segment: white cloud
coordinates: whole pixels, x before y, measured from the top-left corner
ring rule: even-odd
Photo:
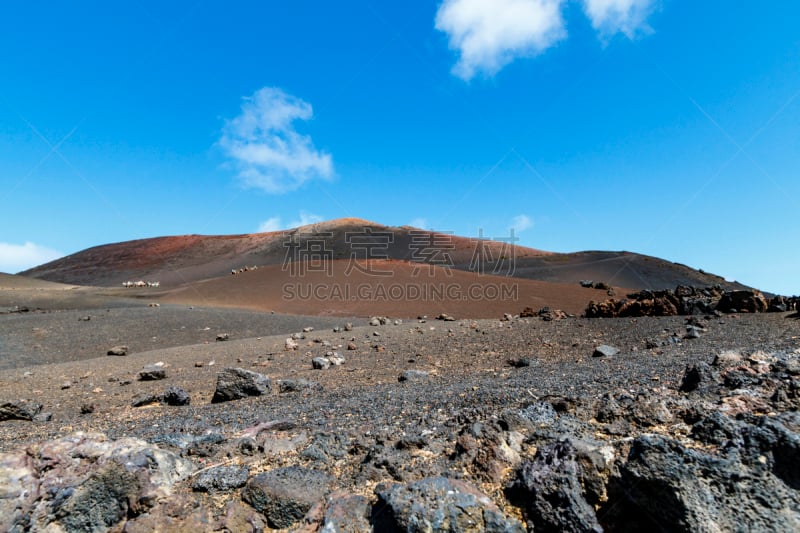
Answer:
[[[280,216],[272,217],[262,222],[258,228],[258,232],[273,232],[285,229],[290,229],[313,224],[323,221],[323,217],[315,214],[304,211],[300,211],[297,218],[284,225]]]
[[[533,57],[566,37],[562,8],[565,0],[444,0],[436,13],[435,27],[448,35],[450,48],[458,51],[460,55],[452,73],[468,81],[480,72],[491,77],[517,57]]]
[[[334,175],[332,159],[330,154],[317,150],[309,136],[298,133],[295,128],[295,121],[309,121],[313,116],[312,105],[277,88],[264,87],[250,97],[244,98],[240,115],[225,124],[219,144],[238,170],[238,176],[246,186],[257,188],[275,194],[295,190],[312,179],[331,179]]]
[[[622,33],[631,38],[642,32],[646,33],[652,31],[646,22],[646,18],[650,15],[655,6],[654,0],[583,0],[584,10],[591,22],[594,29],[598,31],[602,38],[608,38],[617,33]]]
[[[515,233],[520,233],[534,226],[534,222],[528,215],[522,214],[514,217],[513,218],[509,229],[513,229]]]
[[[258,232],[273,232],[277,231],[281,229],[281,221],[280,217],[272,217],[263,222],[259,225]]]
[[[299,219],[290,222],[289,227],[292,228],[314,224],[323,221],[323,219],[321,216],[303,211],[301,211],[299,215]]]
[[[428,221],[424,218],[419,217],[412,220],[409,224],[410,226],[421,229],[428,229]]]
[[[19,272],[48,262],[64,256],[61,252],[44,247],[30,242],[20,245],[0,242],[0,272],[13,273]]]

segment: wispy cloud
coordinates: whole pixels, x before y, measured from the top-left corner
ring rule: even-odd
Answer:
[[[312,179],[330,179],[335,175],[331,155],[316,149],[310,136],[298,133],[295,128],[296,121],[308,121],[314,116],[311,104],[284,92],[280,88],[264,87],[249,97],[244,98],[240,115],[226,122],[219,142],[220,146],[233,163],[242,182],[247,186],[261,189],[269,193],[277,194],[295,190]]]
[[[258,232],[272,232],[284,229],[290,229],[313,224],[323,221],[323,217],[306,211],[300,211],[297,218],[284,225],[280,216],[278,216],[269,218],[261,223],[258,228]]]
[[[428,222],[425,218],[419,217],[414,219],[408,224],[411,226],[417,228],[424,229],[428,229]]]
[[[260,224],[258,228],[258,232],[273,232],[282,229],[281,225],[281,221],[280,217],[271,217]]]
[[[21,245],[0,242],[0,272],[13,273],[19,272],[48,262],[64,256],[61,252],[29,242]]]
[[[534,222],[528,215],[522,214],[514,217],[513,218],[509,227],[509,228],[514,230],[515,233],[520,233],[534,226]]]
[[[438,9],[435,22],[436,29],[448,35],[450,48],[457,51],[460,56],[452,72],[465,80],[469,80],[479,73],[492,76],[516,58],[535,56],[566,37],[562,8],[564,0],[445,0]]]
[[[646,18],[650,15],[655,7],[655,0],[583,0],[584,10],[591,22],[602,38],[608,38],[617,33],[622,33],[631,39],[642,33],[647,33],[652,31],[646,22]]]

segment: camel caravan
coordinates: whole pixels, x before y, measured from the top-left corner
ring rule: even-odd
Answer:
[[[249,271],[253,271],[258,269],[258,266],[253,265],[255,266],[249,267],[251,266],[246,266],[242,268],[236,269],[232,269],[231,271],[231,275],[236,275],[244,273]]]
[[[127,281],[122,283],[122,286],[126,288],[157,288],[160,286],[160,282],[157,281],[153,282],[147,282],[140,280],[138,281]]]

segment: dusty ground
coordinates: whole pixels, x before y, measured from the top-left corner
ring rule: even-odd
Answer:
[[[401,325],[368,326],[365,319],[355,319],[354,331],[334,333],[330,327],[346,320],[293,317],[238,311],[186,310],[163,307],[104,310],[101,318],[80,322],[76,315],[101,313],[79,312],[0,316],[0,328],[9,333],[16,327],[34,328],[38,320],[51,332],[59,321],[65,325],[54,334],[35,338],[9,335],[17,361],[48,363],[5,369],[0,380],[0,399],[35,398],[54,418],[48,423],[11,421],[0,424],[0,449],[8,450],[38,439],[55,437],[76,430],[104,430],[115,436],[131,435],[150,439],[168,432],[202,432],[211,427],[233,433],[261,421],[287,417],[314,428],[374,428],[388,424],[400,429],[425,417],[469,407],[506,407],[550,394],[590,399],[614,389],[676,388],[687,363],[709,362],[724,349],[793,350],[800,347],[800,321],[785,314],[727,316],[710,320],[704,337],[649,350],[645,341],[683,334],[684,317],[545,321],[525,318],[508,323],[497,320],[403,321]],[[256,370],[276,380],[299,377],[321,382],[325,391],[296,394],[270,396],[211,406],[217,371],[230,366]],[[166,343],[184,339],[187,345],[135,352],[125,357],[106,356],[67,362],[53,362],[46,354],[62,353],[70,343],[80,346],[92,328],[126,333],[117,337],[131,346],[147,347],[155,337]],[[130,407],[133,396],[161,391],[168,385],[178,385],[191,394],[192,407]],[[324,371],[312,370],[311,359],[334,349],[346,357],[347,364]],[[166,381],[137,382],[136,375],[145,365],[160,362],[168,365]],[[423,384],[397,384],[398,375],[407,368],[429,371],[433,378]],[[314,326],[295,352],[283,348],[287,335]],[[606,343],[621,348],[621,354],[611,358],[592,358],[593,348]],[[522,357],[532,358],[533,366],[513,369],[507,361]],[[227,325],[230,341],[216,343],[213,336]],[[83,405],[94,405],[94,413],[80,414]],[[346,350],[347,343],[354,342],[358,349]],[[220,326],[206,331],[200,324]],[[147,313],[147,328],[140,328]]]
[[[673,439],[683,447],[674,461],[691,461],[676,482],[694,510],[703,510],[709,491],[692,492],[686,481],[703,473],[712,488],[736,477],[734,496],[743,507],[747,524],[768,527],[799,523],[794,437],[756,452],[754,467],[711,438],[692,436],[697,420],[715,420],[718,412],[750,432],[773,422],[790,436],[800,425],[791,388],[788,403],[768,398],[784,377],[778,359],[794,364],[800,355],[800,318],[788,313],[691,317],[703,330],[699,338],[685,338],[687,317],[543,320],[539,318],[471,319],[452,308],[453,321],[422,319],[391,316],[385,325],[373,326],[366,317],[302,316],[172,302],[149,308],[157,292],[22,284],[0,291],[0,402],[40,402],[43,411],[34,421],[0,421],[1,474],[10,479],[28,467],[31,456],[45,460],[30,480],[34,487],[51,466],[41,443],[86,432],[113,438],[136,437],[190,461],[194,473],[178,482],[169,496],[148,510],[113,518],[133,531],[168,530],[263,531],[268,520],[243,501],[243,488],[208,494],[193,490],[195,475],[219,465],[247,468],[249,478],[290,465],[329,475],[338,489],[360,496],[375,514],[383,504],[376,496],[382,483],[409,483],[438,476],[469,481],[509,517],[526,522],[531,531],[539,511],[525,511],[507,492],[523,465],[551,463],[538,453],[565,438],[613,448],[613,468],[603,473],[609,499],[596,503],[589,514],[609,531],[634,531],[657,525],[662,518],[641,515],[652,503],[632,504],[619,484],[638,466],[630,444],[646,445],[651,435]],[[219,371],[228,367],[245,368],[271,377],[273,390],[267,395],[211,404]],[[709,363],[728,349],[740,355],[743,366],[731,373],[719,366],[695,394],[678,391],[689,364]],[[42,492],[39,510],[80,504],[72,486],[92,487],[87,471],[54,492]],[[175,385],[192,398],[189,406],[132,405],[137,398],[160,394]],[[555,419],[514,429],[515,413],[552,409]],[[346,358],[345,364],[318,371],[312,368],[312,358],[334,351]],[[320,386],[294,392],[279,392],[279,382],[303,378]],[[140,369],[162,363],[167,377],[157,381],[138,381]],[[610,420],[598,421],[599,413],[617,400],[626,406]],[[722,525],[734,509],[722,497],[715,499]],[[600,344],[615,346],[620,353],[609,357],[592,357]],[[104,356],[107,349],[123,343],[131,349],[127,356]],[[399,378],[407,370],[426,371],[427,377],[400,383]],[[286,348],[286,338],[307,329],[295,350]],[[258,440],[258,452],[247,452],[240,446],[251,436]],[[305,531],[317,531],[321,521],[311,517],[306,525]],[[60,519],[45,514],[36,519],[40,525]],[[116,499],[102,488],[90,497]],[[666,529],[693,529],[678,520]],[[773,521],[769,504],[785,513]],[[8,510],[18,504],[8,498],[0,501]],[[690,452],[710,454],[711,459],[689,457]],[[692,524],[703,524],[703,515],[691,516]],[[753,473],[766,464],[772,473]],[[15,524],[28,524],[23,513]],[[363,521],[355,530],[370,530]],[[223,332],[229,340],[214,340]],[[206,293],[201,301],[214,303]]]

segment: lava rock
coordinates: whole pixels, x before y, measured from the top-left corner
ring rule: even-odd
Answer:
[[[269,525],[274,528],[289,528],[302,519],[313,505],[323,500],[332,482],[332,478],[322,472],[295,466],[269,470],[250,479],[242,491],[242,499],[266,517]]]
[[[761,292],[754,290],[742,290],[736,291],[725,292],[717,305],[716,309],[724,313],[739,312],[758,313],[767,311],[769,306],[767,301]]]
[[[42,405],[36,402],[23,400],[7,402],[0,404],[0,421],[11,420],[19,420],[32,421],[37,414],[41,411]]]
[[[161,401],[164,403],[171,406],[183,406],[190,405],[191,400],[189,394],[181,388],[176,386],[171,386],[162,394]]]
[[[192,485],[193,491],[206,492],[227,492],[246,485],[249,475],[249,469],[245,467],[235,466],[217,466],[201,472],[195,479]]]
[[[287,379],[279,381],[279,393],[288,393],[308,390],[315,391],[322,391],[323,387],[320,383],[304,379]]]
[[[535,531],[602,531],[593,506],[588,503],[583,493],[582,479],[584,475],[575,455],[575,450],[570,440],[561,440],[538,449],[534,459],[526,462],[518,469],[516,477],[508,489],[509,497],[522,505],[528,518],[534,525]]]
[[[138,376],[138,381],[151,381],[162,380],[167,377],[166,370],[163,365],[158,365],[154,364],[145,366],[143,370],[139,371]]]
[[[367,498],[360,495],[349,494],[341,491],[337,491],[328,496],[321,532],[328,533],[372,531],[369,521],[371,509]]]
[[[259,373],[240,368],[225,368],[218,374],[216,388],[211,403],[217,403],[240,399],[250,396],[259,396],[267,394],[271,391],[271,381],[269,377]]]
[[[379,484],[375,489],[378,501],[374,508],[372,516],[374,531],[390,531],[429,532],[433,531],[452,532],[522,533],[526,529],[516,520],[506,516],[489,498],[467,482],[444,477],[424,478],[408,485],[392,484]]]
[[[627,460],[609,483],[609,499],[605,509],[601,510],[610,529],[630,531],[650,529],[672,531],[796,531],[800,529],[800,496],[772,474],[747,467],[737,460],[736,454],[723,458],[685,447],[677,441],[662,436],[644,435],[634,439]]]
[[[312,359],[312,368],[319,370],[325,370],[331,367],[332,363],[328,358],[322,357],[316,357]]]

